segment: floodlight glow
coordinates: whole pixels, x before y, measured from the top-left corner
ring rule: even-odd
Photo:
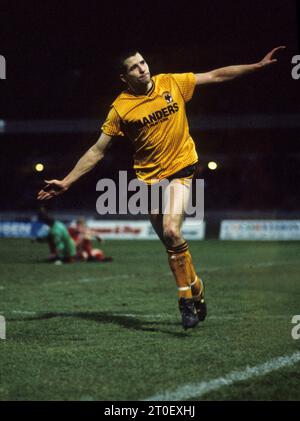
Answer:
[[[44,169],[44,165],[41,163],[37,163],[35,166],[35,170],[38,172],[42,172]]]
[[[218,164],[217,163],[212,161],[213,162],[209,162],[208,165],[208,167],[209,169],[214,171],[215,170],[218,168]]]

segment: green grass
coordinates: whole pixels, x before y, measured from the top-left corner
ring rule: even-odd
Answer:
[[[242,370],[300,350],[300,340],[292,340],[291,333],[293,315],[300,314],[300,243],[202,241],[190,243],[195,265],[205,279],[209,314],[205,322],[192,331],[183,331],[180,322],[175,284],[167,264],[165,251],[158,241],[111,241],[104,245],[105,254],[114,256],[113,263],[97,264],[78,264],[57,266],[40,261],[47,256],[47,247],[42,244],[32,244],[28,241],[1,239],[0,244],[0,314],[6,317],[6,340],[0,340],[0,400],[140,400],[167,390],[171,391],[182,385],[207,381],[224,376],[234,370]],[[206,400],[300,400],[300,363],[292,366],[209,392],[198,399]]]

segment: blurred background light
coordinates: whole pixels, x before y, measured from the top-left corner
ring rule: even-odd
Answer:
[[[213,171],[217,169],[218,168],[218,164],[216,162],[212,161],[208,163],[208,168]]]
[[[44,165],[42,163],[39,163],[35,164],[35,171],[40,172],[42,172],[44,169]]]

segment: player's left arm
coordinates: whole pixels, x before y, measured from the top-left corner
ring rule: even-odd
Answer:
[[[258,71],[264,68],[274,64],[278,61],[274,56],[277,51],[287,48],[284,46],[280,46],[275,48],[271,51],[260,61],[256,63],[247,65],[237,65],[229,66],[221,68],[208,72],[195,74],[196,80],[196,85],[200,85],[216,83],[220,83],[232,80],[240,77],[244,75]]]

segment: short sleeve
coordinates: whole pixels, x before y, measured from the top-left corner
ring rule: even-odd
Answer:
[[[113,106],[112,106],[108,114],[106,119],[101,128],[103,132],[107,135],[112,136],[124,136],[124,134],[122,130],[121,129],[121,121],[120,117]]]
[[[181,74],[172,74],[172,75],[176,82],[178,86],[184,100],[186,102],[190,101],[193,95],[196,84],[196,80],[195,75],[194,73],[183,73]]]

